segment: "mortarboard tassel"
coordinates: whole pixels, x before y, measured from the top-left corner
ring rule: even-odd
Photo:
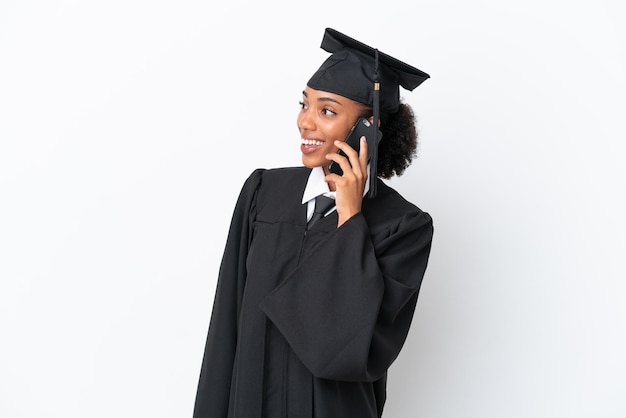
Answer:
[[[370,160],[370,174],[369,178],[370,186],[368,196],[370,198],[374,198],[377,193],[377,158],[379,134],[379,118],[380,114],[379,107],[379,97],[380,85],[378,79],[378,49],[375,49],[375,61],[373,79],[374,79],[373,100],[373,128],[374,136],[368,145],[368,149],[371,157]]]

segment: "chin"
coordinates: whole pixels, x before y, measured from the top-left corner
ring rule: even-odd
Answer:
[[[319,167],[323,166],[325,162],[321,161],[319,161],[306,157],[308,156],[303,156],[302,158],[302,162],[305,167],[312,168]]]

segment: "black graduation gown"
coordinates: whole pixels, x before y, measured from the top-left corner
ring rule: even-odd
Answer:
[[[194,418],[296,418],[381,417],[385,397],[386,372],[399,353],[408,333],[430,250],[433,230],[431,217],[379,180],[377,197],[363,200],[362,211],[337,228],[336,211],[321,220],[305,234],[306,208],[300,201],[311,169],[300,167],[254,171],[245,183],[235,208],[221,265],[194,409]]]

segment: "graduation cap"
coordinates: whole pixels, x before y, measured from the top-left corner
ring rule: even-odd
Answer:
[[[411,91],[431,76],[420,70],[331,28],[326,28],[320,48],[332,54],[321,66],[306,84],[311,88],[337,94],[373,108],[373,126],[377,127],[381,111],[395,114],[399,106],[399,86]],[[374,138],[367,138],[375,142],[369,144],[371,173],[369,197],[374,197],[376,193],[377,153],[378,144]]]

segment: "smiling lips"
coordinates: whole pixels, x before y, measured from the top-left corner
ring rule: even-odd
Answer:
[[[305,154],[308,154],[314,152],[325,143],[323,141],[309,139],[305,139],[303,138],[301,142],[301,152]]]

